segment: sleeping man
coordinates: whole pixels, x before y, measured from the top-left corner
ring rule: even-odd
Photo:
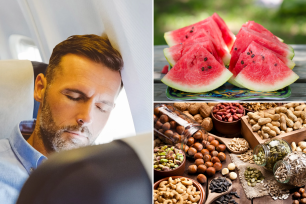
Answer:
[[[91,145],[100,134],[108,119],[111,111],[113,109],[115,100],[121,89],[121,77],[120,72],[123,66],[123,61],[119,52],[113,48],[107,38],[94,35],[81,35],[70,37],[56,46],[53,51],[45,74],[39,74],[35,81],[34,99],[40,103],[37,116],[37,120],[23,121],[16,125],[10,136],[6,139],[0,140],[0,203],[11,204],[15,203],[22,187],[31,172],[35,170],[50,154],[64,150],[68,150],[84,146]]]

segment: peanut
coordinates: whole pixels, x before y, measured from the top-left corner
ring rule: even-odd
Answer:
[[[260,130],[261,126],[257,123],[256,124],[252,126],[253,133],[254,132],[255,132],[259,130]]]
[[[258,120],[258,124],[261,125],[261,126],[271,122],[273,120],[270,118],[261,118]]]
[[[271,129],[271,130],[275,131],[278,136],[280,133],[280,129],[278,127],[274,126],[270,123],[269,123],[265,125]]]
[[[286,131],[287,127],[286,122],[286,118],[283,114],[283,116],[281,116],[280,121],[280,126],[281,130]]]
[[[298,121],[297,120],[297,116],[295,116],[291,110],[287,110],[287,114],[288,118],[292,120],[294,122]]]
[[[280,122],[276,121],[272,121],[271,123],[273,126],[280,127]]]

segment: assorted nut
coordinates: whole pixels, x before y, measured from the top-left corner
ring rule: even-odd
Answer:
[[[278,181],[282,183],[287,183],[291,185],[300,187],[306,184],[306,154],[304,153],[295,151],[289,154],[281,161],[280,161],[275,165],[274,170],[274,175],[277,181]]]
[[[298,147],[295,142],[292,142],[291,145],[292,151],[297,151],[301,152],[306,153],[306,141],[301,141],[298,143]]]
[[[288,103],[283,106],[278,107],[264,111],[254,112],[248,112],[248,123],[252,126],[252,131],[257,133],[262,139],[266,139],[274,137],[281,134],[286,133],[306,127],[306,112],[305,108],[306,106],[304,103]]]
[[[235,172],[231,172],[229,175],[229,176],[231,180],[235,180],[237,178],[237,174]]]
[[[244,173],[245,180],[247,181],[248,186],[255,187],[257,183],[263,182],[264,178],[264,177],[261,171],[255,168],[249,167],[248,166]]]
[[[237,198],[241,198],[240,197],[237,193],[238,192],[232,191],[230,193],[222,196],[215,201],[216,204],[229,204],[227,203],[239,204],[233,199],[232,195],[233,195]]]
[[[304,204],[306,200],[306,195],[305,190],[304,188],[300,188],[298,192],[294,192],[292,198],[294,199],[293,204],[300,204],[298,203]]]
[[[263,184],[264,188],[262,189],[263,191],[267,190],[268,191],[270,196],[271,196],[273,200],[278,200],[276,199],[284,200],[288,198],[290,194],[290,191],[288,189],[282,188],[277,184],[277,181],[270,179],[272,180],[269,180]]]
[[[173,146],[167,145],[162,145],[164,146],[156,147],[154,149],[154,168],[155,170],[166,171],[173,170],[178,167],[183,163],[184,159],[184,154],[182,150],[178,149]]]
[[[250,162],[248,163],[253,164],[255,163],[253,159],[253,150],[248,150],[246,153],[238,155],[236,156],[241,160],[245,162]]]
[[[244,115],[244,110],[243,106],[238,103],[220,103],[214,107],[213,110],[213,114],[216,119],[221,121],[230,122],[236,121],[241,119],[240,118]]]
[[[242,106],[246,109],[252,110],[253,111],[257,111],[266,110],[272,108],[279,106],[278,105],[274,103],[242,103]]]
[[[249,149],[249,143],[243,138],[232,138],[234,139],[230,140],[229,145],[229,149],[232,151],[247,151],[245,150]]]
[[[232,184],[232,183],[225,178],[223,177],[220,177],[216,178],[212,179],[212,180],[209,186],[209,191],[210,189],[212,194],[214,192],[218,193],[221,193],[227,191],[228,189]]]
[[[168,203],[166,204],[175,203],[186,203],[197,204],[201,197],[201,192],[197,190],[197,188],[193,185],[193,181],[183,177],[181,178],[177,178],[173,180],[170,176],[169,179],[164,181],[160,182],[158,188],[154,189],[153,200],[154,200],[154,204],[161,204]]]

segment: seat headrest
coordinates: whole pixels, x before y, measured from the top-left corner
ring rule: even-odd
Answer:
[[[105,144],[87,147],[57,153],[52,156],[32,173],[22,189],[18,199],[17,204],[42,204],[40,203],[49,204],[85,203],[96,204],[117,204],[121,203],[128,204],[143,204],[152,202],[152,184],[142,164],[137,155],[131,147],[121,140]]]

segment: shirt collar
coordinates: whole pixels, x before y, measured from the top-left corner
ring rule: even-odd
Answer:
[[[12,149],[25,168],[29,174],[41,164],[47,158],[42,154],[35,149],[26,141],[21,132],[25,132],[29,133],[34,131],[35,123],[36,125],[36,120],[26,120],[28,121],[23,121],[14,128],[12,133],[11,135],[8,139],[12,148]]]

